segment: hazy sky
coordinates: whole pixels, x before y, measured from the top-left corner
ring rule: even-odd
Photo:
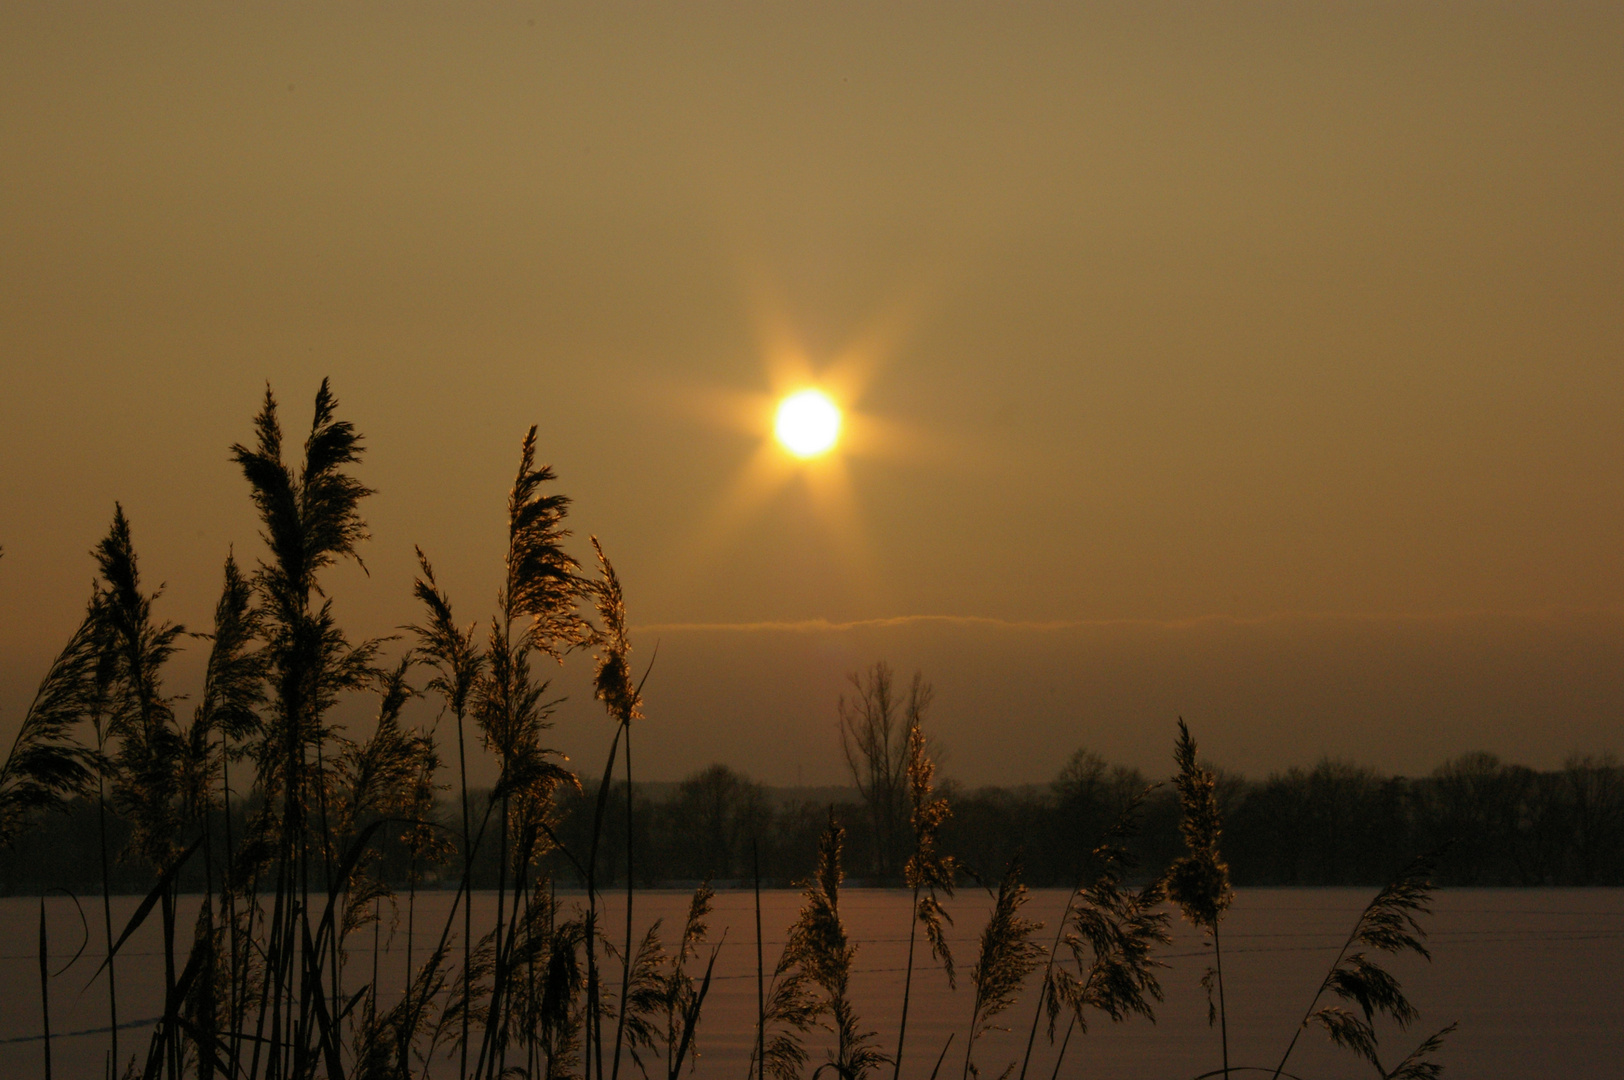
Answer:
[[[244,439],[267,380],[296,431],[324,374],[368,439],[369,574],[334,573],[331,592],[354,633],[385,633],[408,619],[412,544],[429,552],[465,619],[489,609],[503,541],[502,501],[528,424],[575,501],[574,527],[600,535],[622,573],[644,657],[660,639],[645,763],[671,777],[718,758],[772,781],[835,779],[834,700],[842,673],[881,657],[933,679],[953,774],[969,781],[1046,779],[1078,744],[1161,769],[1180,712],[1222,762],[1254,773],[1330,754],[1410,772],[1471,748],[1550,766],[1572,749],[1624,748],[1624,8],[1610,5],[479,5],[154,6],[7,3],[0,11],[0,726],[7,737],[89,590],[92,546],[122,499],[168,616],[204,629],[226,550],[257,557],[256,522],[227,446]],[[800,369],[825,376],[857,416],[838,458],[803,470],[764,445],[767,402]],[[559,745],[592,757],[601,732],[573,662]]]

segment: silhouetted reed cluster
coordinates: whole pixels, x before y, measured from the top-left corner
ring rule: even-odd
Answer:
[[[1244,792],[1204,763],[1181,720],[1171,790],[1080,752],[1040,797],[939,790],[925,721],[932,693],[917,675],[904,696],[883,663],[858,676],[839,710],[847,761],[863,802],[850,808],[774,803],[759,786],[716,766],[654,802],[634,784],[631,742],[644,717],[621,583],[597,538],[590,572],[566,551],[568,502],[526,434],[507,504],[508,543],[492,608],[482,622],[461,622],[422,551],[414,593],[422,614],[401,640],[352,640],[322,582],[334,563],[360,559],[367,488],[353,475],[364,446],[323,382],[304,442],[289,454],[274,398],[267,392],[250,442],[231,447],[260,517],[264,550],[252,572],[225,558],[202,687],[188,716],[164,678],[187,632],[159,615],[159,591],[146,589],[123,508],[93,552],[98,578],[79,626],[47,672],[0,772],[0,849],[23,850],[42,813],[78,807],[53,827],[85,859],[53,861],[58,884],[100,894],[95,977],[107,991],[107,1077],[291,1079],[443,1076],[619,1079],[623,1070],[675,1080],[698,1061],[705,1005],[726,933],[711,933],[712,885],[699,884],[681,928],[638,922],[637,888],[667,878],[750,880],[756,887],[757,1011],[751,1077],[862,1079],[885,1071],[937,1078],[957,1037],[960,1076],[1026,1077],[1040,1030],[1064,1054],[1092,1018],[1152,1018],[1162,995],[1157,956],[1175,910],[1212,939],[1214,1021],[1225,1023],[1220,927],[1231,898],[1224,823],[1295,789],[1297,773]],[[1408,867],[1365,910],[1308,1006],[1299,1030],[1318,1025],[1388,1079],[1434,1076],[1440,1031],[1387,1070],[1375,1020],[1406,1028],[1417,1015],[1379,954],[1426,951],[1418,918],[1429,910],[1431,861]],[[840,912],[850,837],[842,817],[866,830],[863,858],[875,881],[909,890],[907,965],[895,1042],[866,1023],[850,977],[859,951]],[[554,696],[541,671],[579,652],[593,656],[594,689],[614,733],[602,772],[585,783],[548,742]],[[121,1038],[116,992],[124,944],[152,918],[162,926],[163,1016],[149,1033]],[[907,1027],[916,966],[970,989],[965,1026],[942,1046],[910,1047]],[[1585,873],[1607,866],[1615,765],[1576,763],[1564,776],[1584,792]],[[759,894],[766,875],[797,879],[805,900],[775,963],[762,954]],[[1072,889],[1053,935],[1024,914],[1031,877],[1006,846],[1017,828],[1044,862],[1042,880]],[[990,909],[972,957],[952,956],[945,901],[969,881],[984,882]],[[989,1062],[985,1039],[1033,990],[1023,1057]],[[1138,868],[1139,823],[1161,812],[1176,822],[1179,848]],[[403,968],[385,980],[379,965],[403,963],[377,946],[386,906],[405,922]],[[1438,798],[1449,802],[1493,770],[1475,761],[1434,777]],[[42,1037],[50,1075],[48,928],[40,921]],[[346,730],[334,709],[357,694],[374,702],[365,731]],[[448,914],[419,918],[417,892],[430,885],[453,895]],[[475,793],[466,782],[472,754],[494,763],[496,785]],[[135,915],[115,925],[111,893],[139,882]],[[405,704],[423,694],[440,706],[429,727],[409,725]],[[607,889],[624,890],[623,922],[605,923]],[[201,893],[195,921],[182,926],[182,890]],[[975,832],[1000,813],[1007,831],[990,843]],[[472,891],[490,900],[476,919]]]

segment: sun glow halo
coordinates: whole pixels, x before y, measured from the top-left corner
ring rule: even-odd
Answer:
[[[777,439],[791,454],[804,459],[815,457],[833,448],[840,432],[842,420],[841,411],[828,396],[816,389],[806,389],[793,394],[783,400],[777,409],[774,430]]]

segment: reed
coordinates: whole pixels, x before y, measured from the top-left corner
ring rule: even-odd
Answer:
[[[903,997],[893,1064],[893,1080],[900,1077],[910,1003],[917,931],[924,927],[933,959],[942,963],[950,988],[956,988],[955,968],[944,927],[952,921],[939,900],[953,896],[956,861],[939,850],[938,831],[951,812],[947,799],[936,796],[934,784],[935,764],[928,751],[921,721],[923,706],[931,699],[928,686],[920,694],[917,681],[909,714],[907,764],[910,822],[914,837],[914,850],[905,866],[905,883],[911,890],[911,913]]]
[[[641,718],[641,685],[633,688],[629,660],[631,650],[626,621],[626,610],[619,580],[596,535],[590,540],[599,565],[599,578],[585,587],[593,601],[602,625],[591,636],[598,649],[593,691],[617,726],[617,738],[624,752],[626,780],[626,899],[623,974],[620,995],[622,1006],[618,1009],[611,1080],[618,1080],[633,978],[632,945],[634,921],[635,880],[633,783],[631,749],[632,721]],[[600,788],[600,812],[595,823],[594,852],[597,844],[596,830],[601,827],[602,807],[610,771],[606,770],[604,787]],[[679,957],[684,955],[688,942],[686,933]],[[697,915],[690,914],[690,925]]]
[[[162,876],[180,865],[184,837],[200,828],[199,807],[186,808],[182,796],[188,746],[175,717],[172,699],[163,692],[162,673],[185,629],[156,617],[154,608],[160,593],[143,592],[130,523],[118,504],[109,533],[93,551],[100,572],[98,614],[103,623],[104,671],[111,673],[109,732],[119,740],[112,773],[112,796],[123,817],[132,825],[130,847]],[[182,996],[175,962],[177,875],[169,874],[169,885],[158,897],[164,937],[165,1016],[149,1047],[149,1061],[162,1058],[166,1077],[179,1078],[183,1040],[176,1015]]]
[[[1155,1022],[1153,1003],[1164,997],[1154,970],[1165,965],[1154,959],[1154,948],[1170,943],[1167,913],[1158,910],[1164,891],[1159,879],[1136,891],[1125,884],[1125,875],[1137,865],[1125,845],[1137,831],[1138,813],[1149,791],[1139,792],[1120,813],[1109,833],[1090,854],[1097,872],[1073,888],[1049,953],[1018,1078],[1024,1080],[1029,1067],[1039,1023],[1046,1012],[1048,1041],[1054,1042],[1058,1018],[1063,1011],[1070,1015],[1053,1070],[1057,1076],[1074,1032],[1087,1032],[1086,1010],[1097,1010],[1116,1023],[1138,1015]]]
[[[416,549],[420,572],[413,585],[414,596],[425,607],[426,621],[406,628],[416,637],[418,653],[436,670],[425,689],[438,694],[455,719],[459,776],[460,832],[464,889],[471,880],[474,855],[467,774],[466,723],[474,692],[485,669],[486,658],[476,645],[477,623],[460,629],[453,616],[450,602],[435,580],[432,566],[420,547]],[[466,971],[472,959],[472,905],[464,904],[463,967]],[[470,1015],[465,1007],[460,1014],[460,1074],[466,1075]]]
[[[100,655],[97,637],[99,622],[94,601],[89,612],[51,664],[36,691],[4,761],[0,763],[0,847],[12,847],[36,811],[61,809],[70,798],[84,794],[99,771],[99,759],[94,749],[82,747],[73,739],[73,730],[93,707],[95,669]]]
[[[515,1033],[503,1001],[510,991],[530,872],[545,834],[541,827],[559,785],[577,783],[574,775],[561,765],[562,754],[541,744],[555,703],[547,698],[550,684],[533,678],[529,659],[534,653],[561,662],[564,654],[588,641],[588,627],[577,610],[580,593],[579,564],[562,548],[569,499],[544,487],[557,478],[549,466],[535,464],[535,427],[523,440],[518,471],[508,499],[509,539],[504,579],[487,640],[485,673],[475,693],[474,713],[487,747],[496,757],[500,774],[492,796],[499,801],[497,908],[488,1020],[473,1076],[494,1076],[504,1071],[507,1046]],[[597,926],[588,926],[589,958]]]
[[[44,898],[41,896],[39,908],[38,933],[38,969],[40,985],[44,1064],[43,1064],[45,1080],[52,1080],[53,1071],[52,1066],[49,980],[49,948]]]
[[[1019,914],[1029,898],[1028,890],[1020,881],[1020,867],[1018,860],[1011,862],[1001,880],[990,916],[981,934],[977,959],[971,973],[971,982],[974,989],[972,1013],[966,1032],[964,1065],[962,1077],[981,1076],[973,1057],[976,1041],[993,1027],[995,1019],[1014,1004],[1025,981],[1043,959],[1044,951],[1031,937],[1044,925]],[[999,1075],[1005,1077],[1014,1070],[1012,1061]]]
[[[815,877],[807,886],[807,899],[791,931],[764,992],[759,990],[757,1046],[751,1061],[752,1070],[764,1077],[769,1075],[778,1080],[798,1080],[808,1059],[805,1037],[817,1024],[825,1005],[817,996],[811,968],[801,960],[806,942],[794,930],[810,922],[813,894],[818,887]]]
[[[1420,1080],[1437,1076],[1440,1067],[1429,1059],[1455,1027],[1454,1023],[1427,1038],[1391,1072],[1382,1066],[1373,1019],[1381,1013],[1405,1029],[1419,1016],[1396,978],[1371,956],[1367,949],[1390,954],[1413,953],[1430,960],[1419,918],[1430,913],[1431,875],[1437,861],[1437,852],[1416,858],[1373,898],[1360,915],[1311,1000],[1273,1075],[1280,1077],[1302,1032],[1315,1023],[1323,1028],[1333,1042],[1365,1059],[1385,1080]],[[1357,1007],[1357,1013],[1342,1007],[1318,1005],[1327,993]]]
[[[875,1032],[864,1030],[850,995],[850,974],[858,948],[849,939],[839,911],[840,886],[843,880],[842,853],[845,830],[836,822],[832,809],[820,840],[815,873],[806,885],[805,901],[790,931],[778,972],[796,971],[797,978],[786,978],[769,1005],[769,1017],[780,1024],[779,1038],[795,1039],[791,1032],[804,1033],[802,1022],[826,1016],[837,1040],[829,1059],[813,1071],[814,1079],[826,1069],[842,1080],[860,1080],[889,1060],[874,1045]],[[781,1042],[777,1048],[769,1045],[768,1062],[788,1063],[798,1055],[804,1063],[804,1048]],[[814,986],[822,995],[809,1009],[803,995]]]
[[[1222,823],[1217,800],[1215,774],[1198,762],[1196,744],[1181,717],[1174,758],[1179,769],[1173,778],[1181,810],[1180,830],[1187,852],[1170,865],[1165,878],[1167,896],[1187,920],[1206,933],[1214,949],[1214,962],[1200,980],[1208,995],[1208,1023],[1220,1026],[1223,1074],[1227,1079],[1230,1069],[1220,930],[1221,919],[1234,899],[1227,867],[1219,851]]]

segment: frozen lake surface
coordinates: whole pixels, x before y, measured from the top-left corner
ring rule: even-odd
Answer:
[[[1455,1020],[1460,1026],[1439,1056],[1447,1078],[1624,1077],[1624,889],[1442,891],[1428,923],[1433,963],[1405,957],[1392,966],[1422,1017],[1408,1033],[1381,1027],[1384,1062],[1396,1062],[1424,1036]],[[1375,890],[1362,889],[1241,889],[1223,929],[1231,1055],[1235,1065],[1273,1067],[1353,921]],[[1197,983],[1208,962],[1200,937],[1179,923],[1161,977],[1167,994],[1155,1025],[1137,1019],[1117,1026],[1096,1015],[1086,1035],[1073,1036],[1060,1076],[1128,1079],[1192,1077],[1220,1066],[1218,1033],[1206,1024],[1206,999]],[[727,934],[700,1027],[697,1077],[745,1079],[755,1020],[755,930],[751,892],[727,890],[717,895],[711,939]],[[894,1048],[906,953],[908,897],[902,892],[853,888],[842,892],[841,907],[851,937],[860,943],[853,990],[860,1016],[887,1053]],[[971,1002],[967,979],[988,898],[968,889],[952,905],[954,951],[962,973],[956,993],[928,962],[917,964],[903,1075],[925,1080],[949,1033],[959,1031],[940,1075],[959,1077]],[[42,1076],[40,1041],[40,1014],[37,966],[37,899],[0,899],[0,1076]],[[53,1054],[56,1077],[93,1077],[101,1073],[106,1033],[71,1034],[107,1025],[105,983],[85,984],[101,959],[94,945],[70,971],[52,981]],[[156,1017],[161,1011],[160,936],[156,915],[119,956],[120,1021]],[[1289,1071],[1308,1079],[1370,1076],[1370,1068],[1314,1031],[1304,1034]],[[979,1041],[975,1058],[983,1074],[994,1076],[1023,1049],[1035,1003],[1029,994],[1000,1020],[1015,1029]],[[770,971],[801,898],[793,891],[763,893],[764,944]],[[668,940],[678,932],[690,898],[687,893],[655,891],[636,895],[636,926],[663,917]],[[77,947],[81,932],[73,901],[57,895],[47,900],[53,951],[64,963]],[[428,893],[418,898],[416,956],[420,960],[450,906],[450,893]],[[385,990],[398,992],[405,961],[404,921],[379,956]],[[1060,891],[1036,891],[1026,913],[1047,923],[1046,947],[1066,896]],[[372,969],[370,932],[356,941],[345,984],[357,989]],[[1040,1032],[1031,1077],[1050,1078],[1055,1054]],[[121,1030],[121,1054],[145,1049],[147,1029]],[[606,927],[618,939],[622,901],[611,898]],[[476,895],[475,922],[491,918],[492,897]],[[128,917],[138,898],[115,898],[115,920]],[[823,1045],[813,1043],[812,1063],[824,1060]]]

